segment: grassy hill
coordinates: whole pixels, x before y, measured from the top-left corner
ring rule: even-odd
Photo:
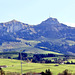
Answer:
[[[41,38],[34,40],[26,40],[19,38],[15,39],[20,41],[18,42],[5,42],[1,44],[3,45],[0,45],[0,52],[2,52],[15,51],[20,52],[21,49],[23,52],[37,54],[44,54],[48,53],[57,54],[68,54],[66,53],[70,54],[75,55],[75,54],[71,52],[75,52],[74,50],[75,48],[75,41],[65,40],[65,38],[59,39],[50,39],[42,37]]]
[[[60,54],[62,53],[55,52],[48,50],[50,51],[46,50],[43,50],[46,48],[41,46],[41,48],[34,47],[39,43],[41,43],[41,41],[39,41],[33,40],[35,41],[31,40],[26,40],[17,38],[17,40],[20,40],[20,42],[7,42],[9,43],[5,42],[1,45],[0,46],[0,52],[2,52],[15,51],[20,52],[20,50],[24,51],[26,53],[41,54],[46,54],[50,53],[55,54]],[[41,49],[42,48],[44,49]]]

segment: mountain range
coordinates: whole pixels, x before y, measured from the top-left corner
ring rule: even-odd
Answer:
[[[37,25],[31,25],[17,21],[18,20],[14,20],[4,23],[0,23],[0,51],[12,51],[17,50],[17,51],[21,49],[25,50],[26,51],[28,50],[29,53],[30,49],[32,53],[35,49],[36,47],[36,52],[39,52],[39,50],[44,51],[49,51],[65,54],[70,54],[75,55],[75,27],[71,27],[59,22],[56,18],[51,18],[51,17],[46,20]],[[13,46],[14,44],[15,43],[17,47]],[[33,40],[33,44],[32,42]]]

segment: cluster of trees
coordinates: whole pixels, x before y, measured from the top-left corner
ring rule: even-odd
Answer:
[[[32,62],[36,63],[40,62],[38,63],[61,63],[63,61],[68,61],[64,64],[75,64],[75,62],[71,61],[70,63],[68,60],[68,59],[73,58],[75,58],[75,57],[67,55],[63,55],[49,54],[32,54],[26,53],[12,52],[2,52],[4,53],[0,53],[0,58],[6,58],[11,59],[12,56],[13,59],[26,60],[28,62]],[[53,59],[54,61],[46,59],[43,58],[47,58],[45,57],[53,57]],[[13,57],[13,55],[18,55],[18,57]],[[63,59],[60,58],[63,57]],[[60,57],[59,59],[57,58]]]
[[[29,61],[27,60],[31,61],[32,59],[32,62],[39,63],[37,62],[43,63],[41,62],[50,63],[58,63],[59,61],[68,61],[69,58],[75,58],[74,56],[68,55],[63,55],[49,54],[32,54],[26,53],[12,52],[4,52],[0,53],[0,58],[5,58],[12,59],[10,58],[14,59],[25,60]],[[43,58],[47,58],[45,57],[53,57],[54,61],[46,59]],[[65,64],[75,64],[74,62],[68,62]],[[63,60],[60,58],[61,59],[57,59],[58,57],[64,57]],[[18,57],[14,57],[14,55],[18,55]]]
[[[51,71],[50,70],[50,69],[46,70],[45,72],[41,72],[41,75],[53,75]],[[69,73],[67,69],[62,72],[64,73],[60,73],[57,75],[71,75],[73,74]]]
[[[47,63],[51,63],[51,60],[46,60],[41,58],[50,57],[55,57],[55,55],[53,54],[34,54],[33,57],[32,62],[38,63],[39,62],[45,61]]]
[[[67,69],[62,72],[64,73],[60,73],[57,75],[75,75],[75,74],[68,73],[68,70]]]
[[[75,64],[75,62],[71,61],[71,62],[68,61],[64,64]]]
[[[52,75],[52,73],[49,68],[47,71],[47,68],[45,72],[41,72],[41,75]]]
[[[28,62],[32,62],[36,63],[40,62],[38,63],[60,63],[64,61],[68,61],[64,64],[75,64],[75,62],[71,61],[70,63],[68,60],[69,59],[75,58],[74,56],[68,55],[63,55],[49,54],[32,54],[26,53],[12,52],[3,52],[5,53],[0,53],[0,58],[6,58],[11,59],[12,56],[13,59],[26,60]],[[53,59],[51,60],[45,59],[43,59],[47,57],[53,57]],[[18,55],[18,57],[13,57],[13,55]],[[63,59],[60,58],[63,57]],[[59,58],[59,59],[58,60],[58,58]],[[55,61],[52,61],[53,60]]]
[[[14,52],[1,52],[0,54],[0,58],[5,58],[12,59],[10,58],[17,59],[17,57],[13,57],[14,55],[18,55],[19,53],[20,52],[16,52],[12,51]]]
[[[27,56],[27,53],[19,53],[18,59],[21,60],[25,60]]]
[[[58,64],[63,63],[63,61],[68,61],[69,57],[68,55],[64,56],[65,55],[61,55],[49,54],[34,54],[33,57],[32,62],[39,63],[37,62],[44,63],[42,62],[47,63],[60,63]],[[53,57],[53,59],[54,61],[46,59],[42,59],[47,57]],[[60,58],[63,57],[63,59]],[[68,64],[68,63],[69,62],[65,63]],[[72,64],[74,64],[73,61]],[[60,57],[59,59],[57,58]]]
[[[58,64],[65,62],[63,61],[68,61],[64,64],[75,64],[75,63],[71,61],[72,62],[68,62],[69,56],[67,55],[61,55],[49,54],[34,54],[31,58],[30,56],[29,58],[27,53],[19,53],[18,59],[21,60],[27,60],[28,63],[28,60],[32,62],[37,63],[60,63]],[[47,57],[56,57],[54,58],[53,59],[54,61],[46,59],[42,59]],[[57,57],[63,57],[61,56],[65,57],[63,59],[59,58],[59,60]],[[31,60],[32,60],[33,61],[31,61]]]
[[[49,57],[54,57],[58,55],[52,54],[34,54],[33,58],[34,57],[38,57],[42,58]]]
[[[19,59],[26,60],[28,59],[26,58],[31,59],[34,61],[32,62],[39,61],[43,61],[42,57],[43,58],[48,57],[55,57],[57,55],[53,54],[34,54],[33,57],[28,57],[28,54],[26,53],[19,53],[18,59],[21,60]]]

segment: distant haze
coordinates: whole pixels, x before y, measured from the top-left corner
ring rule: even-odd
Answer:
[[[50,17],[56,18],[60,21],[58,22],[64,23],[73,27],[75,27],[75,23],[74,25],[75,21],[75,0],[0,0],[0,23],[2,22],[6,22],[11,20],[14,19],[15,19],[24,23],[26,23],[32,25],[40,24],[41,22],[42,21],[43,21]],[[67,23],[68,21],[68,24]]]
[[[71,23],[65,22],[67,23],[63,23],[65,24],[72,27],[75,27],[75,23]]]

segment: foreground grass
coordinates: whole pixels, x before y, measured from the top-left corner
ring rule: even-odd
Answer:
[[[60,71],[61,74],[65,69],[67,69],[70,71],[68,72],[75,73],[75,65],[70,65],[62,64],[64,65],[55,66],[55,64],[47,64],[33,63],[27,63],[23,61],[22,62],[23,62],[22,67],[23,73],[30,72],[35,72],[39,73],[43,71],[45,72],[46,69],[50,69],[53,74],[53,75],[57,75]],[[15,60],[11,59],[13,60],[9,59],[0,59],[0,65],[7,65],[8,67],[7,68],[3,68],[4,71],[6,72],[10,71],[8,72],[16,72],[21,73],[21,62],[20,60]]]

